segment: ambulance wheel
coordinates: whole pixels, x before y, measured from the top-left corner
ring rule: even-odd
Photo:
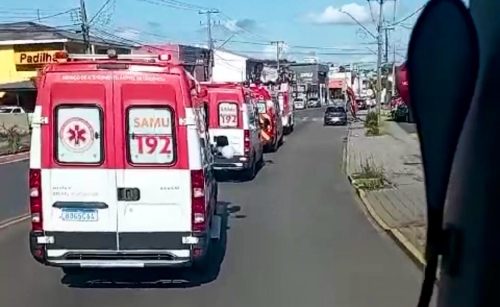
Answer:
[[[208,258],[210,258],[206,255],[200,259],[193,261],[192,268],[195,272],[201,273],[205,273],[208,269],[210,264]]]
[[[258,162],[258,166],[260,167],[264,166],[265,162],[264,158],[264,154],[262,153],[261,153],[260,158]]]
[[[205,273],[209,270],[210,266],[210,254],[212,246],[213,241],[214,240],[209,237],[207,239],[208,245],[204,254],[202,257],[197,259],[193,260],[192,265],[192,269],[196,272],[201,274]]]
[[[255,156],[254,156],[251,167],[248,169],[244,171],[244,175],[245,179],[250,180],[254,179],[256,174],[256,166],[257,162]]]

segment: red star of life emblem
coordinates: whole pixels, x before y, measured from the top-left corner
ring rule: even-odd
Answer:
[[[79,125],[77,123],[74,127],[69,129],[68,131],[69,137],[69,141],[72,141],[76,146],[80,145],[80,142],[84,142],[87,140],[85,134],[86,136],[87,131],[85,129],[81,129]]]

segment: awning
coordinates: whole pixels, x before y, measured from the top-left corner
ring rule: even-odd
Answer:
[[[31,81],[19,81],[21,82],[16,82],[0,84],[0,91],[31,91],[36,90],[34,83]]]

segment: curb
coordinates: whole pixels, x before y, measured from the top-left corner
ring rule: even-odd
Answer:
[[[376,211],[367,199],[365,191],[356,188],[358,194],[370,215],[381,228],[388,233],[395,242],[409,255],[413,262],[415,262],[422,270],[426,264],[424,255],[420,252],[416,246],[412,243],[396,228],[391,227],[386,224],[383,220],[376,212]]]
[[[16,154],[0,156],[0,165],[3,165],[16,162],[24,161],[29,159],[29,151],[24,152],[18,153]]]
[[[23,215],[12,218],[2,221],[0,221],[0,230],[4,229],[8,227],[26,220],[29,219],[30,215],[29,213],[27,214],[23,214]]]

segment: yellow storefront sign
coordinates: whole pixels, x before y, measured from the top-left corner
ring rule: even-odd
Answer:
[[[36,51],[16,52],[14,53],[15,61],[15,65],[41,65],[50,63],[54,62],[55,53],[60,50],[45,50],[43,51]]]

